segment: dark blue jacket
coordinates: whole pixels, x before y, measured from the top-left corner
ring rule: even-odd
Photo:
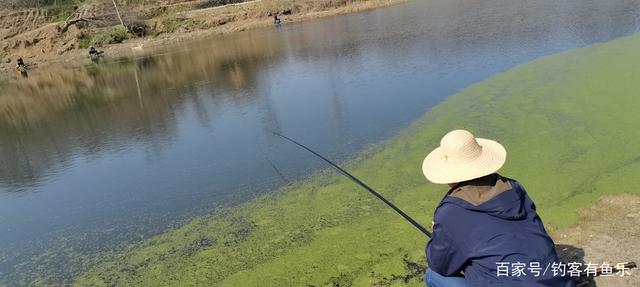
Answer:
[[[494,174],[486,177],[461,184],[452,189],[442,201],[435,212],[433,236],[427,245],[426,254],[429,267],[434,271],[445,276],[464,276],[469,286],[553,286],[572,287],[576,285],[569,277],[553,276],[552,267],[554,262],[559,262],[552,239],[547,234],[540,218],[536,212],[535,205],[524,189],[518,182]],[[523,276],[512,276],[514,264],[522,263],[526,265]],[[498,262],[505,262],[500,271],[508,270],[510,276],[498,276]],[[536,277],[536,272],[530,271],[530,266],[541,273]],[[541,269],[534,268],[537,261]]]

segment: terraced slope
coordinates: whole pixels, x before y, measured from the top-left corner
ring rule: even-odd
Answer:
[[[13,12],[7,12],[0,14],[0,40],[4,40],[33,29],[44,26],[49,23],[48,11],[43,9],[30,9],[26,10]]]

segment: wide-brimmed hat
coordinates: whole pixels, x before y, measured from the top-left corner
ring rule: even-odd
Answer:
[[[490,139],[475,138],[469,131],[463,130],[455,130],[446,134],[440,141],[440,146],[428,154],[424,160],[422,165],[422,169],[425,176],[431,182],[440,184],[457,183],[485,176],[494,173],[500,169],[506,161],[506,149],[499,143]]]

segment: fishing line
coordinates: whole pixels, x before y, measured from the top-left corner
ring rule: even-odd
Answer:
[[[266,155],[265,157],[266,161],[268,162],[271,167],[275,172],[275,173],[279,175],[279,176],[282,180],[283,181],[287,184],[289,184],[289,182],[284,175],[276,166]]]
[[[273,162],[267,155],[267,154],[264,149],[260,148],[260,153],[261,155],[264,159],[268,163],[271,168],[286,185],[290,184],[290,183],[284,175],[277,167]]]
[[[373,195],[382,201],[388,206],[390,207],[405,219],[411,223],[415,227],[425,234],[426,236],[430,238],[432,234],[428,230],[413,219],[373,189],[363,182],[339,166],[323,156],[313,150],[298,142],[286,136],[276,132],[268,130],[269,132],[286,140],[310,152],[330,165],[335,169],[341,174],[366,189],[369,193]]]

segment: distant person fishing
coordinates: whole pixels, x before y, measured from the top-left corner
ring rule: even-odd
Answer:
[[[16,71],[20,73],[22,77],[28,78],[28,68],[23,59],[21,58],[23,57],[18,57],[18,58],[16,61],[16,68],[15,66]]]
[[[275,15],[274,13],[274,25],[278,26],[282,25],[282,21],[281,20],[276,13]]]
[[[94,46],[91,46],[88,52],[90,57],[93,62],[97,62],[99,61],[102,56],[103,58],[104,51],[97,50]]]

